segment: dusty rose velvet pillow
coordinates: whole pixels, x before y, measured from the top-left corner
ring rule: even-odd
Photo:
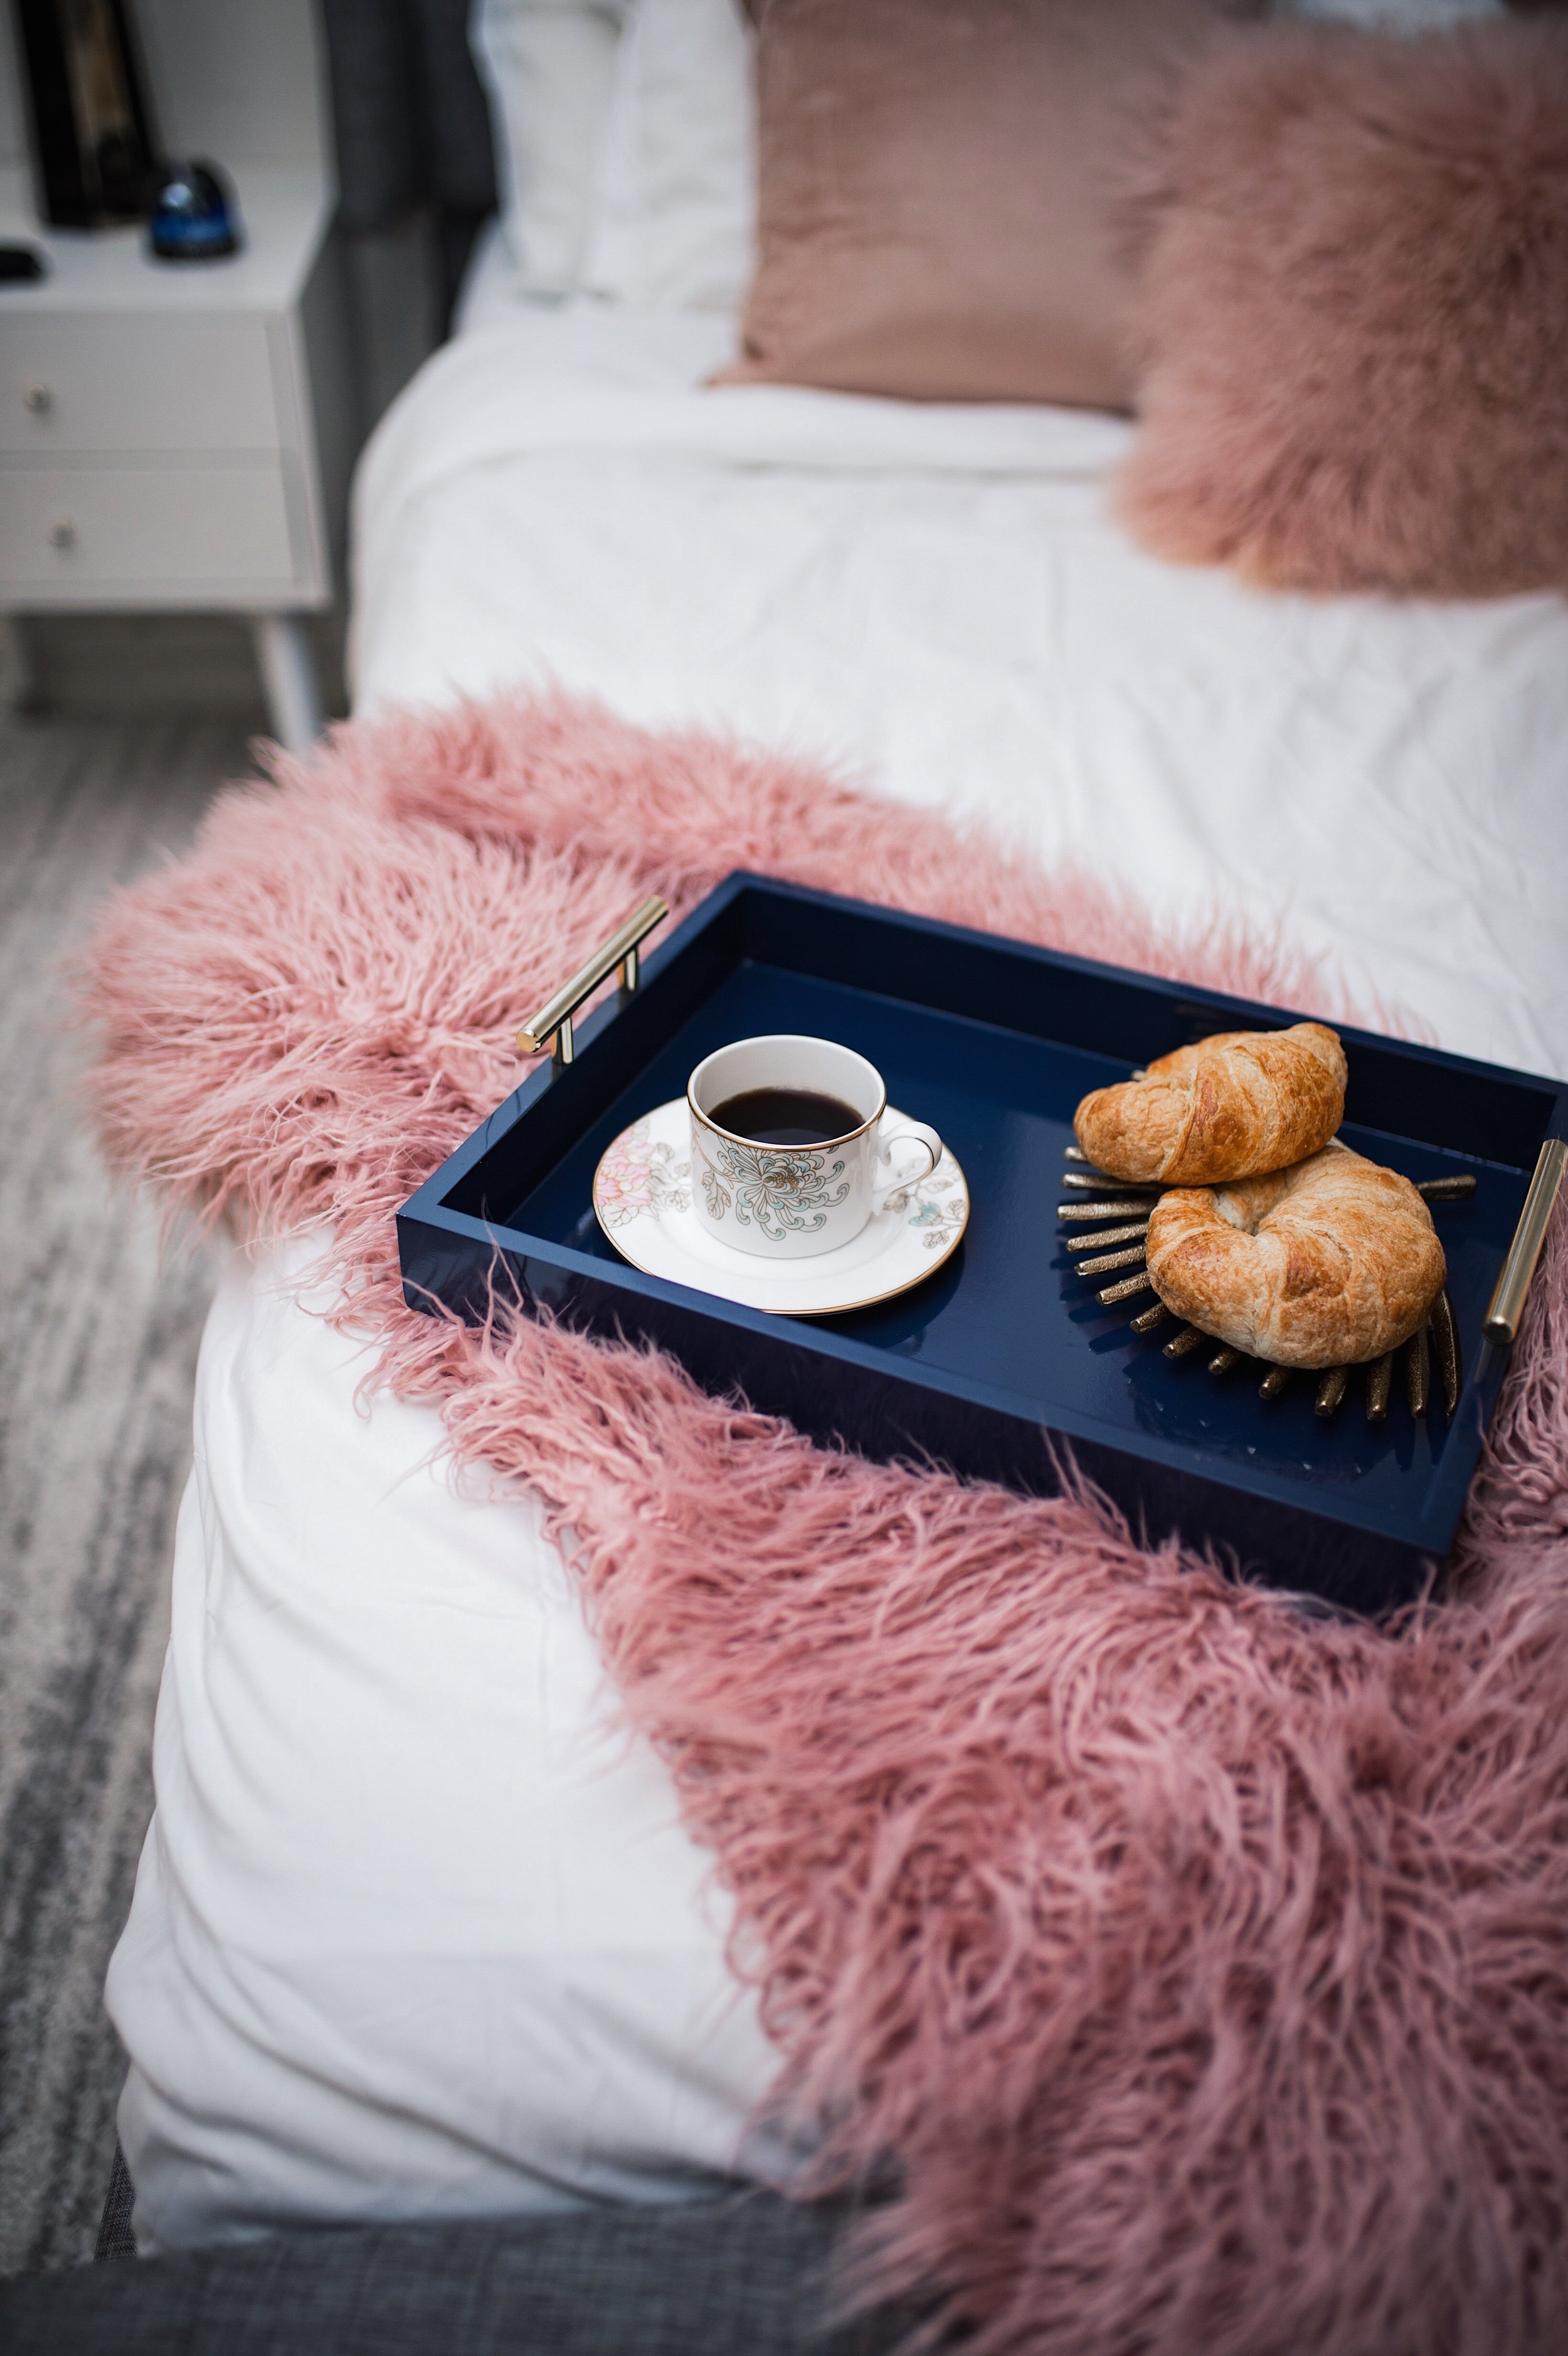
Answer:
[[[1141,112],[1159,94],[1168,70],[1228,17],[1257,16],[1263,0],[749,0],[757,27],[759,261],[743,322],[741,359],[723,380],[775,380],[923,399],[1045,401],[1125,408],[1133,390],[1123,331],[1129,280],[1124,221],[1125,156]]]
[[[1256,584],[1323,592],[1374,588],[1443,595],[1489,594],[1568,584],[1568,32],[1561,25],[1499,22],[1413,40],[1321,27],[1259,28],[1204,62],[1175,94],[1142,284],[1142,431],[1119,487],[1122,514],[1145,546],[1179,561],[1229,563]]]

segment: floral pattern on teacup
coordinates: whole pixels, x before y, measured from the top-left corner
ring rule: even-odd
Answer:
[[[920,1231],[923,1247],[929,1251],[944,1250],[965,1224],[968,1207],[964,1182],[946,1157],[935,1169],[919,1180],[889,1194],[883,1208],[903,1218],[905,1226]]]
[[[846,1165],[841,1158],[827,1168],[827,1154],[779,1148],[748,1147],[720,1140],[708,1148],[711,1158],[701,1171],[707,1211],[715,1221],[721,1221],[732,1206],[739,1226],[755,1226],[769,1241],[782,1241],[787,1234],[815,1233],[826,1226],[827,1212],[844,1201],[851,1190],[848,1177],[833,1190]]]
[[[607,1226],[619,1226],[646,1214],[657,1218],[665,1209],[682,1213],[690,1206],[689,1162],[677,1158],[676,1149],[670,1143],[651,1140],[652,1115],[636,1122],[613,1142],[600,1162],[594,1183],[594,1202]]]

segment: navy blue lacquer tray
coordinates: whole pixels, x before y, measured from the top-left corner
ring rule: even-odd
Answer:
[[[1435,1210],[1464,1355],[1464,1387],[1452,1421],[1439,1401],[1416,1423],[1397,1387],[1386,1423],[1371,1425],[1353,1394],[1332,1421],[1316,1416],[1310,1381],[1261,1401],[1254,1380],[1211,1378],[1201,1358],[1175,1365],[1127,1325],[1139,1302],[1105,1309],[1074,1271],[1054,1218],[1073,1110],[1083,1095],[1187,1041],[1223,1028],[1275,1027],[1296,1018],[1275,1009],[742,873],[729,878],[645,964],[637,994],[602,1005],[577,1027],[574,1062],[536,1071],[402,1208],[398,1230],[407,1300],[482,1317],[498,1252],[523,1296],[595,1333],[650,1338],[680,1358],[699,1382],[881,1459],[914,1453],[1040,1494],[1055,1489],[1061,1441],[1147,1533],[1215,1541],[1264,1577],[1365,1611],[1408,1594],[1451,1542],[1508,1360],[1480,1332],[1544,1140],[1568,1135],[1568,1091],[1556,1084],[1348,1029],[1347,1143],[1418,1180],[1469,1172],[1476,1195]],[[727,1040],[781,1030],[845,1041],[881,1067],[891,1101],[938,1128],[967,1173],[973,1210],[963,1245],[926,1284],[879,1306],[825,1320],[775,1318],[636,1271],[600,1231],[590,1199],[596,1162],[621,1128],[682,1090],[695,1063]]]

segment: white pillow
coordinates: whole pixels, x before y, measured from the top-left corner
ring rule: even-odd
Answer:
[[[634,0],[624,30],[602,158],[597,227],[583,277],[588,291],[650,308],[738,310],[752,269],[755,229],[755,149],[751,37],[736,0]]]
[[[605,128],[614,88],[623,27],[630,0],[475,0],[469,26],[470,45],[490,99],[503,235],[524,292],[544,297],[562,297],[577,290],[594,229]]]

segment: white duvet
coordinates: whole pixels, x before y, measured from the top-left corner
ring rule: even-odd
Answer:
[[[379,431],[357,485],[354,668],[361,709],[554,679],[647,723],[708,723],[825,757],[891,798],[976,817],[1049,857],[1067,853],[1126,880],[1162,913],[1242,912],[1326,956],[1368,1010],[1381,1006],[1452,1050],[1558,1076],[1568,1070],[1568,605],[1555,595],[1456,605],[1276,596],[1143,556],[1108,516],[1107,478],[1132,429],[1084,412],[906,404],[766,386],[705,390],[701,380],[731,348],[730,323],[712,316],[526,308],[481,283],[481,324],[435,357]]]
[[[679,1820],[670,1779],[650,1749],[621,1730],[572,1582],[530,1499],[462,1493],[448,1476],[436,1412],[382,1398],[368,1414],[355,1400],[371,1358],[300,1301],[313,1249],[299,1246],[227,1266],[203,1338],[195,1419],[195,1462],[176,1531],[172,1623],[154,1745],[157,1805],[106,1998],[133,2064],[119,2114],[143,2251],[241,2240],[290,2223],[500,2215],[609,2200],[678,2199],[729,2171],[778,2174],[786,2155],[747,2126],[775,2067],[754,2011],[722,1959],[729,1912]]]
[[[1106,481],[1129,429],[1070,412],[925,408],[779,389],[702,390],[731,336],[721,319],[522,307],[495,269],[481,273],[468,331],[425,369],[380,428],[357,485],[354,661],[359,709],[555,680],[646,722],[709,723],[825,757],[891,798],[982,818],[1022,844],[1125,878],[1161,912],[1277,922],[1349,984],[1461,1053],[1568,1074],[1568,607],[1553,597],[1453,607],[1269,597],[1141,557],[1107,517]],[[146,2242],[188,2246],[309,2220],[494,2213],[605,2197],[676,2198],[716,2168],[777,2173],[787,2159],[746,2134],[773,2059],[722,1957],[725,1918],[657,1759],[619,1730],[567,1577],[527,1503],[456,1494],[440,1463],[434,1415],[387,1402],[356,1410],[360,1359],[291,1297],[284,1264],[232,1267],[215,1307],[198,1377],[196,1469],[179,1529],[172,1641],[156,1733],[157,1813],[108,1994],[133,2064],[120,2120]]]

